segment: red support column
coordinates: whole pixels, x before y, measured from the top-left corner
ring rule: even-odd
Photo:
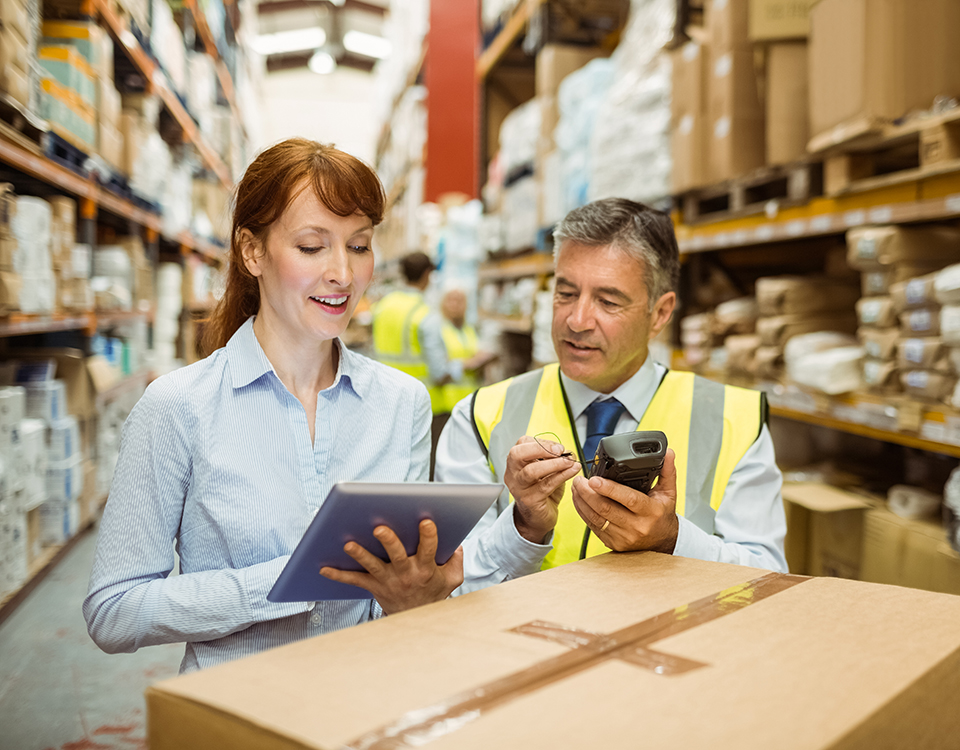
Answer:
[[[432,0],[430,4],[430,25],[428,33],[424,77],[427,94],[427,136],[425,160],[425,201],[435,201],[442,193],[457,191],[477,198],[479,149],[479,87],[476,75],[476,54],[479,37],[479,0]]]

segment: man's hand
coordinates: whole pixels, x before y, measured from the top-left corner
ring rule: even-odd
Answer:
[[[659,481],[648,495],[599,476],[587,479],[581,477],[574,480],[572,490],[573,501],[577,511],[588,526],[609,549],[616,551],[649,550],[672,554],[676,545],[679,523],[676,513],[676,472],[674,451],[668,449]]]
[[[557,523],[559,503],[562,497],[565,482],[575,476],[582,468],[574,456],[558,457],[565,450],[560,444],[545,440],[540,441],[547,449],[531,437],[523,436],[508,452],[504,482],[514,499],[514,521],[519,534],[531,542],[541,544]]]
[[[403,545],[394,532],[386,526],[378,526],[373,533],[389,555],[390,563],[384,562],[355,542],[348,542],[343,549],[365,569],[367,573],[340,570],[328,567],[320,568],[320,574],[332,580],[361,587],[372,594],[387,615],[447,598],[463,581],[463,550],[460,546],[446,564],[438,566],[435,561],[438,539],[437,528],[431,520],[425,520],[420,523],[420,540],[416,554],[412,557],[407,555]]]

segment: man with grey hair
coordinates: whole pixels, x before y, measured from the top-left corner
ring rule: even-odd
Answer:
[[[672,371],[649,357],[648,344],[667,324],[675,308],[680,255],[669,215],[626,199],[605,199],[571,211],[555,229],[555,287],[552,335],[558,362],[481,389],[458,403],[439,441],[435,479],[446,482],[503,482],[507,489],[465,541],[463,593],[602,552],[644,550],[786,571],[783,546],[786,524],[764,397],[760,392],[724,385],[684,372]],[[658,483],[647,495],[602,477],[590,477],[589,468],[601,437],[636,430],[663,430],[670,445]]]

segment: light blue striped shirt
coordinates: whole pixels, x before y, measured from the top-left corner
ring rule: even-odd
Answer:
[[[332,485],[341,481],[427,481],[432,408],[425,387],[412,377],[350,351],[339,342],[339,368],[333,385],[318,394],[313,446],[303,406],[281,382],[255,337],[251,317],[224,346],[203,360],[157,379],[150,385],[124,425],[116,473],[101,523],[94,566],[83,610],[91,637],[107,653],[131,652],[143,646],[186,641],[182,673],[380,617],[381,611],[373,600],[273,604],[265,598]],[[170,576],[175,564],[174,541],[180,561],[180,575]]]

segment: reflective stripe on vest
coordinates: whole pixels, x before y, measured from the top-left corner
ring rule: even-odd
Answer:
[[[441,331],[448,359],[453,360],[467,360],[478,352],[478,337],[476,331],[472,326],[466,325],[462,328],[458,328],[448,321],[445,321]],[[476,390],[479,384],[475,375],[465,371],[459,382],[447,384],[443,389],[444,400],[446,411],[451,411],[458,402]]]
[[[714,519],[733,470],[759,434],[764,417],[763,396],[760,392],[724,385],[684,372],[668,371],[638,425],[637,430],[663,430],[676,456],[677,478],[677,512],[708,533],[714,533]],[[488,450],[488,460],[498,482],[504,478],[507,452],[521,436],[552,431],[569,450],[578,444],[564,401],[558,365],[554,364],[479,390],[475,399],[473,416],[478,435]],[[561,504],[558,522],[554,532],[553,548],[545,559],[543,568],[553,567],[579,558],[585,525],[573,505],[568,481]],[[607,551],[603,544],[591,533],[587,557]]]

